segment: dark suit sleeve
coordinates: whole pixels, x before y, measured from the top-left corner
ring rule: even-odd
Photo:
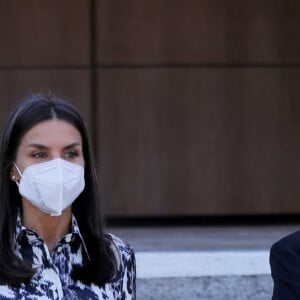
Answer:
[[[273,300],[287,300],[300,299],[300,231],[297,232],[286,237],[277,242],[271,247],[270,254],[270,259],[271,273],[273,280],[274,284],[273,293]]]

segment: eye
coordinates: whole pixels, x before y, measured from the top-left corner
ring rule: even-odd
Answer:
[[[34,158],[38,158],[41,159],[42,158],[46,158],[47,157],[47,153],[43,152],[34,152],[34,154],[33,152],[31,156]]]
[[[78,153],[75,151],[70,151],[66,153],[65,156],[66,158],[71,159],[77,157],[78,157]]]

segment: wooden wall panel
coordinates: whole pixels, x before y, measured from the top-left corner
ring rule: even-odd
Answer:
[[[0,127],[13,106],[25,95],[34,91],[49,91],[70,98],[79,107],[90,130],[97,133],[98,156],[101,164],[106,210],[111,215],[178,215],[276,213],[300,213],[299,189],[300,117],[299,86],[300,41],[298,37],[300,26],[300,2],[281,0],[266,1],[178,0],[129,1],[31,0],[25,1],[5,0],[0,2]],[[92,3],[96,6],[96,20],[92,20]],[[94,78],[92,67],[98,67],[98,78]],[[99,119],[94,123],[93,112]],[[91,55],[96,52],[96,63]],[[97,99],[96,108],[91,106]]]
[[[62,1],[58,0],[30,0],[26,1],[10,0],[0,1],[0,67],[53,66],[61,65],[66,66],[74,65],[77,66],[88,65],[90,61],[90,30],[89,1],[73,0],[66,0]]]
[[[300,71],[296,69],[276,68],[271,69],[217,68],[188,69],[159,69],[99,70],[98,146],[100,154],[106,211],[112,215],[187,215],[300,212],[299,194],[300,138],[300,105],[298,99],[300,91],[299,79]]]
[[[26,96],[38,92],[42,92],[46,93],[51,92],[56,95],[64,97],[76,105],[81,112],[89,128],[91,128],[91,124],[90,87],[90,75],[89,71],[79,70],[47,70],[43,71],[39,70],[0,70],[0,128],[2,129],[4,120],[6,120],[9,112]]]
[[[173,64],[238,64],[249,63],[253,64],[264,63],[300,63],[300,41],[298,37],[300,26],[300,3],[296,1],[277,0],[271,1],[205,0],[201,1],[197,0],[166,0],[140,1],[136,0],[122,1],[99,0],[97,12],[97,60],[99,64],[111,64],[115,65],[124,64],[160,64],[164,65]]]

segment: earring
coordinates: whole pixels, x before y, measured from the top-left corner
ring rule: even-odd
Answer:
[[[14,175],[10,178],[14,181],[18,180],[17,179],[15,175]]]

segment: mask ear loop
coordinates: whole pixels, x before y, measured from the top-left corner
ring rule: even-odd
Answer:
[[[22,177],[23,177],[22,173],[16,163],[13,161],[13,164],[17,171],[21,178]],[[18,187],[19,185],[19,183],[16,179],[15,181],[17,185]]]

